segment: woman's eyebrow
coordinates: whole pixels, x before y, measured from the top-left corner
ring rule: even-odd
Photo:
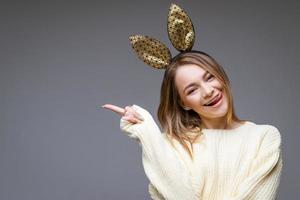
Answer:
[[[184,92],[189,88],[197,84],[193,82],[189,84],[184,88],[183,92]],[[206,71],[205,72],[202,77],[203,78],[210,72]]]

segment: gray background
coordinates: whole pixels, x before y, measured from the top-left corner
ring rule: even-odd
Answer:
[[[231,80],[237,114],[242,118],[261,124],[271,124],[277,127],[282,133],[284,166],[278,200],[295,199],[300,196],[299,171],[299,98],[299,66],[300,62],[299,45],[299,31],[300,7],[298,1],[214,1],[210,0],[170,1],[155,0],[147,1],[111,1],[14,1],[2,2],[0,8],[1,31],[0,40],[0,200],[44,200],[149,199],[147,188],[148,181],[143,171],[140,146],[120,130],[119,123],[120,117],[113,112],[96,106],[108,103],[124,106],[135,104],[142,106],[152,114],[157,122],[156,114],[163,71],[152,69],[137,59],[130,46],[128,36],[137,33],[144,34],[157,38],[171,48],[173,55],[177,53],[168,39],[166,29],[167,11],[172,2],[176,3],[188,12],[195,26],[196,38],[194,49],[205,51],[213,56],[223,65]]]

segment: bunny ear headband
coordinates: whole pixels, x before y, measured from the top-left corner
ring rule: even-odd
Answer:
[[[169,9],[167,28],[168,32],[168,36],[172,44],[178,51],[182,52],[186,52],[191,50],[193,46],[195,39],[195,34],[193,25],[191,20],[184,10],[183,10],[178,6],[172,3]],[[164,69],[170,64],[172,60],[172,56],[170,50],[161,42],[155,39],[148,36],[142,35],[133,35],[129,36],[130,42],[134,51],[141,60],[152,67],[159,69]]]

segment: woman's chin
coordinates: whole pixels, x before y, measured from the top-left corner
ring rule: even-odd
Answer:
[[[207,112],[206,114],[208,118],[218,118],[226,116],[227,112],[228,114],[228,109],[226,108],[219,108],[219,109],[215,111]]]

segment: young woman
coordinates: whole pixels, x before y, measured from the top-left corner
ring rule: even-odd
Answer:
[[[167,62],[161,89],[161,97],[157,115],[163,131],[161,131],[148,111],[137,105],[127,106],[123,108],[109,103],[102,106],[121,115],[120,128],[130,137],[136,139],[142,148],[142,159],[145,172],[150,182],[149,187],[149,193],[154,200],[239,200],[270,200],[275,199],[280,180],[283,163],[281,153],[281,136],[277,128],[271,125],[265,125],[239,119],[235,114],[230,84],[226,73],[216,60],[204,52],[192,50],[182,52]],[[147,47],[154,40],[144,42],[144,38],[139,38]],[[153,66],[160,66],[158,61],[147,60],[148,64],[153,61]],[[166,58],[166,54],[161,58]]]
[[[149,112],[137,105],[123,107],[107,104],[102,106],[121,115],[121,130],[125,131],[129,136],[138,140],[143,150],[143,163],[146,174],[150,181],[149,191],[153,199],[179,199],[230,200],[261,199],[268,200],[275,199],[279,183],[282,166],[281,147],[281,137],[278,129],[270,125],[259,125],[252,122],[239,120],[235,114],[229,81],[223,69],[213,58],[202,52],[194,51],[178,55],[165,72],[161,92],[161,100],[158,111],[158,118],[163,128],[162,134]]]

